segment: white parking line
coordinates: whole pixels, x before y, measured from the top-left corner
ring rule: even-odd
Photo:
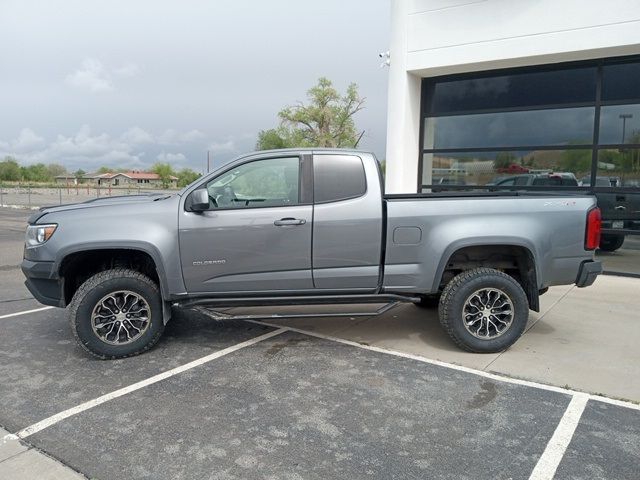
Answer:
[[[553,435],[549,441],[543,453],[539,459],[529,479],[530,480],[549,480],[553,479],[557,469],[573,436],[589,398],[586,394],[576,394],[572,399],[568,406]]]
[[[0,319],[10,318],[11,317],[23,315],[31,313],[33,313],[50,309],[54,308],[56,307],[49,306],[45,306],[47,307],[42,307],[40,308],[23,311],[10,314],[0,315]]]
[[[285,332],[289,329],[283,328],[278,328],[277,330],[270,332],[213,353],[183,365],[161,373],[123,388],[119,389],[56,414],[21,430],[14,435],[7,435],[5,439],[21,438],[22,439],[26,438],[65,419],[109,401],[173,376],[239,350],[280,334]]]
[[[572,396],[578,395],[588,397],[588,399],[635,410],[640,410],[640,405],[629,402],[587,393],[565,388],[548,385],[532,381],[518,379],[441,361],[403,352],[357,343],[357,342],[302,329],[255,320],[245,320],[245,321],[265,326],[270,326],[275,328],[282,327],[294,332],[340,343],[368,350],[414,360],[430,364],[460,371],[502,382],[535,388],[569,395]]]

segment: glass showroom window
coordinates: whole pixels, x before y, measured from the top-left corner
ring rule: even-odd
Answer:
[[[422,190],[429,190],[428,184],[434,184],[436,190],[447,190],[446,186],[489,185],[494,188],[571,186],[578,187],[581,177],[590,176],[593,153],[596,110],[597,66],[582,66],[574,68],[558,68],[542,70],[518,70],[508,74],[486,75],[474,77],[425,80],[423,87],[424,122],[423,127],[423,155],[421,184]]]
[[[440,191],[453,190],[448,186],[476,186],[480,185],[489,190],[498,190],[513,187],[577,187],[582,185],[581,180],[585,176],[588,180],[591,167],[591,149],[570,149],[566,150],[517,151],[513,150],[503,151],[464,151],[441,153],[424,153],[424,162],[432,165],[432,191]],[[566,173],[567,169],[577,173]]]

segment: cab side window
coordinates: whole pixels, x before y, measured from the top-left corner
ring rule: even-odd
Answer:
[[[496,183],[497,185],[502,186],[514,186],[516,181],[515,178],[510,178],[508,179],[502,180]]]
[[[359,157],[351,155],[315,155],[313,160],[314,168],[314,203],[321,203],[332,202],[360,197],[366,193],[366,180],[364,167],[362,161]]]
[[[239,166],[228,171],[207,183],[206,187],[212,204],[211,209],[236,209],[262,207],[279,207],[299,204],[300,180],[300,163],[298,157],[288,157],[284,158],[273,158],[253,161]]]

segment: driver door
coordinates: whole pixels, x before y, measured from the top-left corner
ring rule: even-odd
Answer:
[[[197,213],[188,210],[189,198],[185,202],[186,208],[180,213],[179,228],[180,254],[184,279],[188,292],[229,293],[242,293],[313,289],[311,265],[312,205],[302,179],[303,163],[299,157],[290,156],[252,160],[229,169],[206,183],[211,207],[206,211]]]

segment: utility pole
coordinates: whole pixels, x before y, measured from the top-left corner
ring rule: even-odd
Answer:
[[[634,116],[631,114],[620,114],[619,116],[623,121],[622,134],[622,138],[621,143],[624,144],[625,142],[626,122],[627,119],[630,119]]]
[[[207,173],[211,172],[210,171],[210,153],[208,149],[207,151]]]

